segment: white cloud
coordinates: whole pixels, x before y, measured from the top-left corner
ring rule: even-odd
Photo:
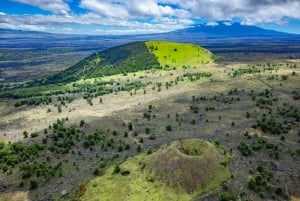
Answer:
[[[195,0],[187,1],[171,0],[167,0],[164,2],[176,3],[179,7],[183,7],[191,11],[192,16],[204,18],[210,20],[224,20],[236,18],[240,19],[243,23],[260,24],[258,23],[274,22],[278,23],[282,21],[285,17],[300,19],[300,1],[296,0],[278,0],[274,1],[268,0],[209,0],[203,0],[199,1]]]
[[[231,26],[232,24],[233,23],[229,21],[226,21],[222,23],[227,26]]]
[[[168,5],[162,5],[160,1],[154,0],[121,0],[117,1],[111,0],[82,0],[80,6],[85,9],[95,12],[104,16],[120,18],[136,18],[153,17],[172,16],[181,17],[185,16],[185,17],[189,16],[189,12],[182,8],[174,8]]]
[[[206,26],[218,26],[220,24],[217,22],[210,22],[206,23]]]
[[[149,33],[170,31],[187,27],[193,25],[197,19],[208,22],[207,25],[213,26],[217,25],[217,20],[227,20],[222,24],[230,25],[230,21],[238,19],[243,24],[248,24],[279,23],[286,23],[287,18],[300,19],[300,0],[244,0],[178,0],[81,0],[77,5],[86,11],[78,15],[76,9],[72,11],[68,4],[73,0],[11,0],[13,1],[35,6],[53,13],[50,15],[12,15],[0,12],[0,27],[6,28],[13,27],[18,29],[39,30],[54,32],[65,31],[70,32],[80,30],[80,26],[90,27],[90,33],[112,33],[116,34],[123,33]]]
[[[21,15],[9,15],[0,17],[0,27],[4,28],[19,29],[23,28],[26,30],[35,30],[39,31],[58,32],[60,31],[69,33],[71,27],[75,33],[81,33],[76,31],[76,29],[72,28],[72,25],[87,27],[92,27],[94,28],[89,28],[90,32],[82,31],[82,33],[87,34],[96,34],[100,33],[99,30],[104,33],[116,34],[145,33],[156,33],[166,32],[178,29],[181,29],[189,25],[193,24],[193,21],[188,19],[174,19],[166,17],[158,18],[145,22],[136,20],[120,19],[116,20],[115,18],[111,17],[105,17],[92,13],[87,14],[62,16],[64,15]],[[52,28],[54,27],[62,27],[60,28]],[[68,27],[68,30],[63,28]]]
[[[67,15],[70,10],[70,9],[67,3],[66,3],[62,0],[11,0],[14,1],[26,4],[33,6],[38,7],[41,9],[48,11],[50,11],[56,14],[60,14]]]
[[[103,16],[113,17],[117,17],[124,18],[129,17],[129,13],[128,12],[122,5],[105,1],[97,0],[82,0],[80,5],[81,7],[95,12]]]

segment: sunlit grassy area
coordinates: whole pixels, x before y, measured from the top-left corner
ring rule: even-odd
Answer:
[[[199,66],[200,65],[209,63],[213,62],[212,55],[209,51],[199,46],[192,44],[178,43],[174,42],[160,41],[150,41],[145,43],[149,50],[155,55],[159,62],[162,67],[178,68],[187,67]]]

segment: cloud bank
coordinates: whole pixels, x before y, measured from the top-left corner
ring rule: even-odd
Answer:
[[[29,15],[25,13],[16,15],[8,14],[0,8],[0,27],[5,28],[40,30],[52,32],[65,32],[80,33],[90,29],[91,34],[104,34],[149,33],[169,31],[190,26],[200,21],[206,22],[210,25],[217,25],[216,20],[238,21],[248,25],[257,25],[265,23],[288,23],[289,19],[293,19],[300,20],[300,1],[296,0],[202,0],[134,0],[81,0],[74,5],[74,0],[12,0],[12,1],[36,7],[51,12],[51,15]],[[85,12],[77,12],[82,9]]]

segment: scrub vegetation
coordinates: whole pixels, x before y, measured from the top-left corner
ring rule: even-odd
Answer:
[[[160,41],[133,43],[99,52],[79,62],[68,69],[41,79],[21,82],[4,82],[0,84],[0,198],[6,200],[194,200],[284,200],[299,199],[300,134],[299,130],[300,122],[299,60],[290,58],[272,59],[254,55],[245,55],[237,61],[228,62],[235,55],[222,53],[222,58],[217,62],[212,63],[215,56],[207,50],[194,45]]]

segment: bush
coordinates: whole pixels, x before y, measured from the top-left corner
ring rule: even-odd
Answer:
[[[30,187],[29,185],[30,190],[36,189],[38,185],[36,181],[34,180],[30,180]]]
[[[236,201],[237,199],[237,195],[234,193],[226,192],[224,192],[220,194],[219,197],[219,201]]]
[[[128,128],[130,131],[133,130],[133,124],[131,122],[128,124]]]
[[[80,127],[83,127],[85,125],[85,121],[83,120],[81,120],[80,123]]]
[[[259,189],[255,179],[251,178],[250,180],[249,178],[248,185],[249,189],[253,190],[253,191],[257,192],[258,190]]]
[[[248,156],[252,155],[252,149],[243,141],[241,141],[238,147],[239,150],[243,156]]]
[[[39,133],[35,132],[30,134],[31,138],[34,138],[38,136],[38,134]]]
[[[166,128],[167,131],[171,132],[172,130],[172,126],[171,125],[167,125]]]
[[[156,138],[157,137],[153,134],[149,136],[150,141],[151,140],[155,140]]]
[[[93,172],[93,173],[95,176],[99,175],[99,170],[100,169],[96,168],[95,169]]]
[[[106,166],[106,162],[105,161],[101,161],[100,166],[101,168],[105,168]]]
[[[120,173],[121,169],[120,169],[119,165],[116,165],[113,171],[113,174],[117,174]]]

